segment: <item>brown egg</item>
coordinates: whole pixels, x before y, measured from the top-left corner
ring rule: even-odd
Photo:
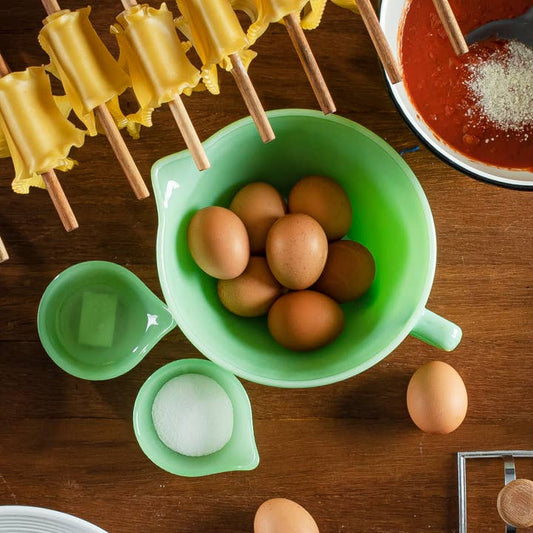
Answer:
[[[286,205],[284,200],[280,194],[274,187],[267,183],[263,182],[255,182],[247,185],[238,192],[233,199],[229,208],[239,216],[243,222],[247,230],[250,241],[250,248],[252,253],[264,253],[267,235],[270,228],[277,219],[285,215],[286,211]]]
[[[234,279],[228,280],[220,280],[218,283],[218,295],[221,302],[228,310],[237,315],[245,317],[256,317],[266,314],[273,303],[282,293],[284,289],[274,277],[270,271],[264,257],[250,257],[250,260],[245,270],[241,275]]]
[[[230,210],[220,207],[213,206],[199,210],[192,218],[189,224],[187,234],[188,246],[194,260],[203,271],[212,276],[219,279],[233,279],[240,275],[246,268],[249,258],[249,241],[245,226],[237,215]]]
[[[428,433],[447,434],[458,428],[463,421],[466,415],[468,404],[467,392],[463,380],[454,368],[444,362],[434,361],[425,364],[414,373],[409,383],[407,391],[407,405],[409,413],[414,423],[423,431]]]
[[[318,527],[314,519],[305,508],[293,501],[283,498],[275,498],[266,501],[259,507],[256,513],[254,521],[254,533],[319,533]]]
[[[328,250],[328,257],[323,272],[313,288],[318,291],[326,294],[341,303],[351,301],[360,297],[370,288],[375,276],[375,264],[371,253],[361,244],[354,241],[343,240],[330,243]]]
[[[306,214],[289,214],[277,220],[268,233],[266,247],[266,255],[269,267],[276,278],[282,285],[291,289],[298,290],[309,288],[319,277],[327,260],[328,243],[326,235],[318,222]]]
[[[330,343],[338,337],[344,326],[344,316],[341,308],[334,300],[323,294],[313,291],[308,290],[292,292],[280,297],[271,307],[268,316],[268,329],[276,341],[287,348],[297,351],[304,351],[316,349]]]
[[[305,213],[317,220],[323,228],[329,240],[338,240],[346,235],[352,223],[352,208],[350,200],[343,188],[332,179],[322,176],[309,176],[302,179],[295,184],[289,194],[288,203],[290,213]]]

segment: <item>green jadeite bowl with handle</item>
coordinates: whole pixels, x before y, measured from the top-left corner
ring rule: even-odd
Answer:
[[[223,129],[204,143],[212,168],[199,173],[188,151],[174,154],[157,161],[152,169],[152,180],[158,209],[157,264],[162,289],[169,309],[184,334],[209,359],[240,377],[262,384],[284,387],[308,387],[330,384],[353,376],[373,366],[393,351],[408,334],[444,350],[454,350],[461,338],[461,328],[425,308],[434,278],[436,260],[436,236],[431,210],[420,184],[409,167],[390,145],[367,129],[347,119],[308,110],[288,109],[269,112],[268,116],[276,135],[275,141],[263,145],[250,118],[243,119]],[[266,317],[247,319],[230,314],[218,300],[215,280],[200,270],[193,261],[187,246],[187,226],[195,211],[211,205],[228,206],[234,194],[246,184],[255,181],[268,181],[286,196],[294,183],[302,177],[314,174],[326,175],[337,181],[347,192],[353,207],[353,221],[347,237],[365,245],[373,254],[376,265],[376,278],[369,292],[359,300],[342,305],[346,319],[344,331],[334,342],[320,349],[304,353],[290,351],[276,343],[267,330]]]

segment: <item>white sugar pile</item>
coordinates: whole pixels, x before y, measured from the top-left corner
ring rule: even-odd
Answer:
[[[223,448],[230,439],[233,431],[233,409],[231,401],[227,394],[221,386],[211,378],[198,374],[184,374],[170,380],[162,387],[155,397],[152,408],[152,417],[157,434],[164,444],[178,453],[189,456],[202,456],[211,454]]]
[[[510,41],[506,48],[500,50],[486,61],[469,66],[471,75],[467,84],[481,110],[482,114],[491,122],[503,130],[520,130],[527,126],[533,125],[533,49],[518,41]]]

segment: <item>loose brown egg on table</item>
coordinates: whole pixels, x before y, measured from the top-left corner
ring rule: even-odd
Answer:
[[[230,210],[220,207],[212,206],[197,211],[190,221],[187,232],[187,238],[189,250],[197,265],[206,273],[218,279],[233,279],[240,275],[245,269],[249,260],[249,241],[245,226],[238,216]]]
[[[409,383],[407,391],[407,405],[409,413],[414,423],[423,431],[428,433],[447,434],[458,428],[466,416],[468,404],[467,392],[462,378],[454,368],[444,362],[433,361],[425,364],[414,373]]]
[[[250,248],[252,253],[264,253],[267,235],[269,230],[275,221],[286,214],[286,205],[284,199],[276,189],[271,185],[265,182],[255,182],[247,185],[238,191],[231,203],[229,209],[236,213],[243,222],[247,230],[250,241]]]
[[[329,241],[340,239],[346,235],[352,223],[352,208],[350,200],[343,188],[336,182],[330,178],[322,176],[309,176],[302,179],[295,184],[289,194],[288,205],[290,213],[305,213],[317,220],[323,228]]]
[[[300,505],[291,500],[283,498],[274,498],[264,502],[257,510],[254,520],[254,533],[319,533],[318,527],[315,521],[308,511]]]
[[[278,343],[287,348],[297,351],[306,351],[316,349],[328,344],[338,337],[344,326],[344,315],[342,309],[333,299],[319,292],[305,290],[303,291],[291,292],[278,298],[269,310],[268,317],[268,327],[271,334]]]
[[[347,240],[340,240],[330,244],[328,250],[328,257],[323,272],[313,288],[318,291],[328,295],[338,302],[342,303],[354,300],[366,293],[372,284],[375,276],[375,265],[373,257],[367,248],[358,242]]]
[[[274,277],[270,271],[265,258],[252,256],[244,272],[235,279],[218,281],[218,296],[223,305],[234,314],[245,317],[256,317],[266,314],[273,303],[283,293],[284,289]]]
[[[318,222],[306,214],[289,214],[277,220],[273,225],[268,233],[266,245],[266,255],[269,267],[276,278],[281,284],[290,289],[299,290],[307,288],[317,281],[325,265],[328,251],[328,243],[326,235]]]

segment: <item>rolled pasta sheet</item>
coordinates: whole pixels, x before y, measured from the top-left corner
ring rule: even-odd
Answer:
[[[292,13],[298,16],[302,28],[306,30],[311,30],[317,28],[321,21],[327,0],[231,0],[232,7],[236,10],[244,11],[249,17],[252,22],[247,31],[247,38],[252,46],[257,40],[267,29],[271,23],[282,22],[283,18]]]
[[[239,54],[246,68],[256,54],[248,49],[249,43],[229,0],[176,0],[182,16],[177,22],[177,26],[191,41],[202,62],[202,79],[207,89],[214,94],[218,94],[219,90],[216,66],[220,66],[226,70],[233,69],[229,56],[235,53]]]
[[[50,57],[52,70],[58,73],[66,93],[70,100],[74,111],[88,129],[91,136],[97,134],[93,109],[119,95],[131,85],[130,77],[123,71],[102,42],[89,21],[90,6],[75,11],[63,10],[48,16],[39,36],[40,45]]]
[[[316,29],[319,25],[322,19],[324,11],[326,6],[327,0],[310,0],[308,4],[304,8],[301,20],[301,25],[304,30],[311,30]]]
[[[283,18],[292,13],[296,14],[299,17],[302,10],[309,0],[233,0],[232,4],[235,9],[245,11],[251,19],[252,23],[248,29],[246,35],[251,46],[267,29],[271,23],[282,22]]]
[[[120,48],[119,64],[125,67],[131,78],[133,89],[142,110],[153,109],[172,100],[184,92],[189,95],[200,80],[200,72],[187,58],[184,47],[177,34],[173,18],[165,3],[162,3],[159,10],[144,4],[135,6],[121,13],[117,18],[117,24],[111,27],[111,31],[115,34]]]
[[[342,8],[347,9],[357,14],[359,13],[359,10],[357,4],[355,0],[332,0],[334,4]]]
[[[79,147],[83,144],[85,133],[77,128],[65,118],[64,113],[68,113],[63,104],[63,114],[52,94],[50,81],[43,67],[31,67],[22,72],[13,72],[0,79],[0,127],[15,168],[15,177],[12,184],[13,190],[19,193],[28,193],[30,186],[45,187],[40,175],[52,169],[67,170],[72,167],[73,161],[67,157],[72,146]]]

